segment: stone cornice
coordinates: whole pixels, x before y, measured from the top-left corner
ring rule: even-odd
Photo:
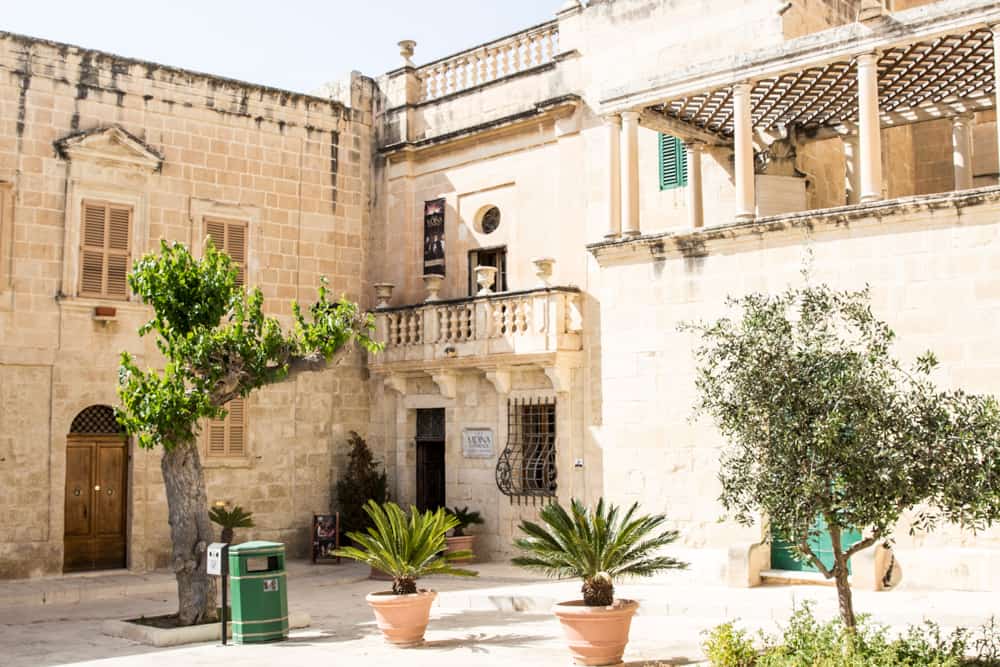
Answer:
[[[951,210],[958,212],[966,208],[990,204],[1000,204],[1000,186],[990,186],[971,190],[907,197],[846,206],[770,216],[751,222],[735,222],[693,230],[689,229],[644,235],[630,239],[603,241],[586,246],[601,266],[660,260],[675,257],[703,257],[709,254],[711,244],[749,239],[758,239],[765,235],[796,229],[814,229],[824,227],[839,227],[865,219],[878,221],[885,218],[924,212]]]
[[[444,148],[453,149],[462,145],[518,131],[544,120],[555,120],[570,116],[582,103],[582,98],[574,93],[540,102],[521,112],[476,125],[463,128],[437,136],[410,142],[401,142],[380,148],[379,152],[383,155],[397,160],[423,157]]]

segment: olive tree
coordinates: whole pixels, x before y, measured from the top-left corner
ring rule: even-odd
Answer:
[[[162,242],[159,254],[149,254],[136,262],[129,276],[129,286],[153,311],[152,319],[138,330],[140,335],[156,333],[156,344],[166,361],[160,369],[141,370],[127,351],[121,355],[118,420],[143,449],[163,448],[161,467],[166,490],[172,545],[172,568],[177,578],[179,605],[178,622],[183,626],[216,619],[216,591],[214,579],[206,574],[205,551],[213,536],[203,474],[196,441],[201,420],[226,416],[225,404],[237,397],[244,397],[257,388],[290,379],[301,373],[326,370],[354,341],[372,352],[380,347],[372,340],[373,319],[352,302],[329,300],[325,282],[320,285],[316,302],[305,313],[294,303],[294,327],[284,332],[276,319],[263,313],[263,298],[260,289],[247,291],[236,285],[237,270],[230,258],[207,243],[203,258],[195,259],[183,244]]]
[[[775,534],[793,545],[797,556],[812,563],[825,577],[836,581],[840,613],[846,627],[853,631],[855,620],[848,578],[850,557],[879,542],[889,542],[904,512],[913,512],[909,530],[930,530],[944,520],[977,531],[1000,519],[1000,409],[995,398],[936,388],[930,374],[938,363],[929,351],[905,366],[890,354],[895,333],[872,313],[869,289],[854,292],[807,285],[775,295],[753,294],[727,301],[730,315],[713,322],[685,323],[680,329],[695,333],[697,412],[711,417],[726,440],[720,463],[721,502],[730,517],[748,526],[763,516]],[[822,530],[828,531],[834,554],[832,567],[822,563],[808,543]],[[842,533],[851,529],[863,531],[860,541],[842,546]]]

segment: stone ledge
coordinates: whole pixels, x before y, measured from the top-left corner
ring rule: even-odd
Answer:
[[[749,222],[731,222],[694,229],[687,228],[642,235],[636,237],[599,241],[585,246],[601,266],[621,262],[653,261],[675,256],[689,258],[705,257],[711,254],[709,244],[751,238],[756,241],[763,235],[797,229],[813,230],[820,227],[845,227],[857,221],[867,220],[877,224],[894,217],[940,211],[952,211],[958,217],[965,209],[1000,205],[1000,186],[986,186],[968,190],[910,196],[864,203],[761,217]]]
[[[220,623],[206,624],[195,626],[165,629],[142,625],[130,621],[110,620],[101,625],[102,634],[157,647],[165,647],[196,643],[216,641],[220,639]],[[311,626],[311,618],[308,613],[299,611],[289,612],[289,629],[300,629]],[[229,626],[227,636],[232,637],[232,628]]]

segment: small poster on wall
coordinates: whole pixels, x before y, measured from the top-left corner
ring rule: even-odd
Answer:
[[[462,438],[463,456],[467,458],[492,458],[494,455],[494,445],[493,430],[486,428],[468,428],[463,430]]]
[[[432,274],[445,275],[445,254],[444,239],[445,199],[441,198],[425,202],[424,215],[424,265],[423,270],[424,274]]]

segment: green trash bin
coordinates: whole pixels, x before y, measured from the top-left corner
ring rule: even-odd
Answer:
[[[239,644],[256,643],[283,640],[288,636],[288,618],[284,544],[262,541],[252,541],[228,547],[231,594],[232,634],[234,642]]]

